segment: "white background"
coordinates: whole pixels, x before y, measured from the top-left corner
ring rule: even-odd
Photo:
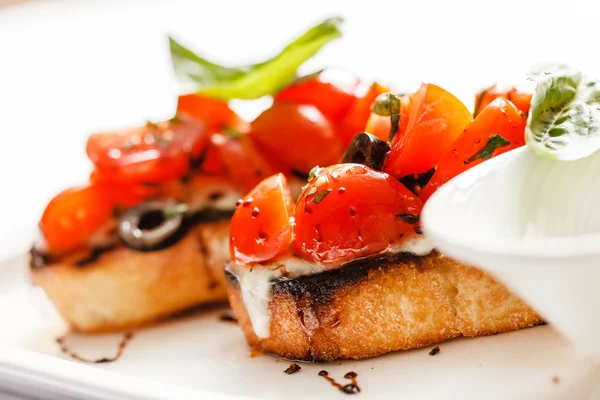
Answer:
[[[306,71],[333,65],[342,66],[367,79],[379,79],[400,89],[415,90],[421,81],[434,82],[457,94],[470,108],[475,90],[497,80],[508,82],[520,80],[528,66],[539,61],[554,60],[566,61],[592,72],[600,71],[598,16],[592,1],[342,1],[307,0],[303,1],[66,1],[32,1],[0,10],[0,239],[10,237],[16,231],[34,225],[49,198],[59,190],[86,180],[90,170],[84,150],[86,136],[95,131],[139,123],[147,119],[167,118],[172,114],[178,89],[169,62],[166,34],[171,33],[185,43],[220,62],[235,64],[270,56],[290,39],[324,17],[339,14],[346,18],[344,38],[329,45],[304,67]]]

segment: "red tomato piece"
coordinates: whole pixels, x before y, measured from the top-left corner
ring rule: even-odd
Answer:
[[[354,101],[341,122],[339,130],[342,141],[344,147],[348,145],[352,139],[357,133],[365,131],[365,127],[370,119],[371,107],[377,96],[390,90],[376,83],[373,83],[365,94]],[[389,135],[389,128],[388,126],[387,134],[383,140],[387,140],[387,135]],[[379,137],[377,134],[373,133],[374,134]]]
[[[226,135],[216,134],[211,137],[211,143],[215,148],[231,180],[246,192],[255,186],[261,181],[267,177],[285,169],[274,160],[273,157],[268,157],[253,142],[249,135],[244,135],[234,138]]]
[[[520,92],[514,87],[503,90],[499,89],[496,85],[478,92],[475,99],[474,116],[476,116],[488,105],[498,97],[502,97],[510,101],[526,116],[529,112],[531,100],[533,95],[530,93]]]
[[[285,88],[275,95],[274,99],[275,103],[287,101],[295,103],[315,106],[318,109],[328,118],[335,122],[341,120],[348,111],[356,98],[354,93],[360,81],[354,76],[345,71],[333,69],[323,71],[319,73],[300,78],[289,86]]]
[[[188,119],[177,119],[156,124],[149,123],[142,127],[118,132],[104,133],[92,135],[88,140],[86,150],[89,158],[106,179],[126,183],[153,183],[162,182],[182,176],[189,168],[189,160],[199,156],[203,150],[208,140],[208,136],[202,126],[196,122]]]
[[[211,143],[207,148],[202,160],[200,167],[200,172],[209,175],[224,175],[227,173],[227,169],[222,159],[218,148]]]
[[[371,112],[364,131],[372,134],[383,140],[387,141],[389,138],[391,130],[391,118],[388,116],[381,116]],[[401,98],[399,129],[394,136],[395,138],[401,136],[406,129],[408,123],[411,99],[411,95],[403,95]]]
[[[256,143],[294,170],[307,174],[316,165],[330,165],[338,161],[342,155],[343,149],[340,138],[335,132],[327,118],[315,107],[310,105],[300,105],[289,102],[278,102],[262,113],[252,124],[250,136]]]
[[[289,250],[292,239],[292,228],[290,217],[293,211],[293,202],[286,179],[283,174],[279,173],[266,179],[253,189],[237,207],[231,222],[230,249],[232,259],[237,262],[247,264],[267,261],[273,259]]]
[[[246,132],[248,127],[246,123],[229,107],[227,103],[221,100],[197,94],[187,94],[178,97],[177,112],[177,116],[185,116],[202,122],[209,133],[221,132],[224,128],[228,127],[240,132]]]
[[[524,134],[526,123],[526,119],[512,103],[500,97],[484,108],[478,116],[470,123],[462,134],[441,158],[434,174],[421,193],[419,198],[424,202],[441,186],[454,177],[489,158],[493,157],[524,145],[525,141]],[[495,143],[493,142],[495,135],[499,135],[509,142],[503,141],[500,137]],[[487,145],[489,151],[483,151]]]
[[[113,181],[103,175],[99,170],[95,169],[90,176],[90,183],[102,186],[112,199],[116,206],[124,208],[132,207],[152,197],[156,196],[159,192],[158,188],[152,185],[142,184],[128,184],[116,181]]]
[[[295,213],[295,238],[293,244],[295,252],[307,259],[328,264],[334,264],[383,251],[390,244],[399,239],[417,223],[422,207],[421,201],[398,181],[389,175],[358,164],[339,164],[320,170],[315,178],[311,180],[297,202]]]
[[[92,236],[108,223],[112,217],[115,204],[103,186],[91,184],[86,186],[71,188],[60,193],[49,202],[44,212],[39,225],[41,231],[45,239],[48,250],[51,254],[63,254],[84,247]]]
[[[419,174],[427,171],[435,167],[439,161],[441,156],[452,144],[472,119],[472,115],[464,105],[455,96],[443,89],[433,84],[423,84],[417,93],[410,96],[409,113],[404,130],[400,135],[396,135],[391,144],[392,149],[385,162],[383,170],[393,176],[399,178],[412,174]]]

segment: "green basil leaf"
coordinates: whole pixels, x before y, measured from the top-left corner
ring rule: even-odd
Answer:
[[[169,43],[172,63],[176,76],[180,79],[184,81],[192,82],[199,86],[213,85],[219,82],[238,79],[256,68],[256,65],[251,65],[233,68],[222,66],[209,61],[197,55],[192,51],[176,41],[173,37],[169,37]]]
[[[525,134],[528,146],[538,153],[551,158],[565,161],[585,158],[600,149],[600,82],[584,77],[581,72],[566,65],[556,65],[548,67],[541,68],[529,74],[529,78],[537,83],[532,102]]]
[[[330,18],[311,28],[304,34],[285,47],[277,56],[265,62],[233,68],[225,67],[204,59],[170,38],[170,45],[173,65],[177,76],[187,81],[193,81],[198,89],[198,93],[225,100],[234,99],[253,99],[276,93],[296,78],[296,71],[301,65],[315,54],[328,42],[341,36],[340,26],[343,21],[340,17]]]

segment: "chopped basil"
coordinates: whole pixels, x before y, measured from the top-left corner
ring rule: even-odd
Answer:
[[[318,204],[333,190],[330,189],[325,189],[318,192],[312,201],[313,203]]]
[[[388,141],[391,141],[399,129],[400,113],[401,100],[398,96],[390,92],[383,93],[378,96],[373,104],[371,111],[376,114],[382,116],[390,116],[391,127]]]
[[[225,67],[212,62],[196,54],[173,39],[169,38],[172,63],[177,76],[188,83],[192,83],[199,93],[225,100],[234,99],[254,99],[275,93],[286,86],[296,78],[296,72],[300,65],[317,53],[328,42],[341,36],[340,26],[343,21],[340,17],[330,18],[311,28],[304,34],[285,47],[280,53],[273,58],[264,62],[237,67]]]
[[[586,157],[600,149],[600,91],[596,80],[585,77],[580,71],[563,64],[541,67],[529,74],[529,79],[537,83],[533,97],[525,134],[527,145],[539,154],[558,160],[575,160]]]
[[[409,224],[415,224],[419,222],[420,221],[420,217],[419,215],[411,214],[397,214],[396,217],[401,220]]]
[[[493,134],[489,136],[489,137],[484,147],[474,154],[464,162],[465,166],[479,159],[483,161],[490,159],[493,155],[493,152],[497,149],[501,147],[507,146],[511,144],[511,142],[505,138],[497,134]]]

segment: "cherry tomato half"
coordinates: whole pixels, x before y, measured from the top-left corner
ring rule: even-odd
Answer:
[[[515,87],[504,90],[499,89],[496,85],[478,92],[475,99],[474,114],[475,117],[489,104],[497,98],[502,97],[510,101],[526,116],[529,112],[531,100],[533,95],[531,93],[519,92]]]
[[[295,103],[315,106],[318,109],[328,118],[335,122],[339,121],[347,112],[356,98],[354,93],[359,83],[358,79],[344,70],[330,69],[301,78],[275,95],[274,99],[275,103],[287,101]]]
[[[89,158],[106,179],[126,183],[153,183],[162,182],[182,176],[189,169],[189,159],[200,155],[208,140],[206,132],[197,122],[187,119],[178,119],[155,124],[149,123],[142,127],[118,132],[104,133],[92,135],[88,140],[86,150]]]
[[[371,107],[377,96],[390,90],[377,83],[373,83],[364,95],[358,98],[354,101],[341,122],[339,129],[339,131],[344,147],[348,145],[352,139],[356,134],[364,131],[371,113]],[[386,135],[382,140],[386,140],[389,135],[389,125],[388,127]]]
[[[484,108],[478,116],[468,125],[466,129],[456,141],[445,153],[441,158],[434,174],[421,193],[419,198],[424,202],[442,185],[454,177],[487,159],[524,145],[525,141],[524,134],[526,119],[512,103],[500,97]]]
[[[41,231],[45,239],[48,250],[51,254],[60,254],[75,250],[84,246],[95,233],[104,226],[111,219],[113,211],[115,205],[103,186],[91,184],[86,186],[67,189],[56,196],[49,202],[44,212],[39,225]]]
[[[185,116],[202,122],[209,133],[220,132],[227,127],[240,132],[247,132],[247,124],[229,107],[227,103],[221,100],[197,94],[182,95],[178,98],[177,111],[177,116]]]
[[[399,239],[418,222],[422,204],[420,200],[400,183],[388,174],[376,171],[359,164],[338,164],[319,171],[316,177],[310,181],[297,202],[295,213],[295,238],[293,244],[295,252],[310,260],[331,264],[342,262],[382,251],[390,244]]]
[[[275,156],[291,168],[302,173],[307,174],[316,165],[330,165],[338,161],[343,151],[341,140],[335,132],[327,118],[316,108],[310,105],[300,105],[289,102],[280,102],[263,112],[252,124],[250,135],[255,142]]]
[[[293,201],[285,178],[282,173],[272,176],[263,181],[251,191],[237,207],[231,222],[230,249],[232,259],[239,263],[252,263],[268,261],[288,251],[292,240],[292,227],[290,221],[290,217],[293,211]]]
[[[455,96],[443,89],[433,84],[422,84],[418,92],[410,96],[409,114],[405,130],[395,137],[391,144],[392,149],[384,164],[384,171],[397,178],[403,177],[410,174],[419,174],[428,171],[436,166],[441,156],[452,144],[472,119],[472,115],[464,105]]]

